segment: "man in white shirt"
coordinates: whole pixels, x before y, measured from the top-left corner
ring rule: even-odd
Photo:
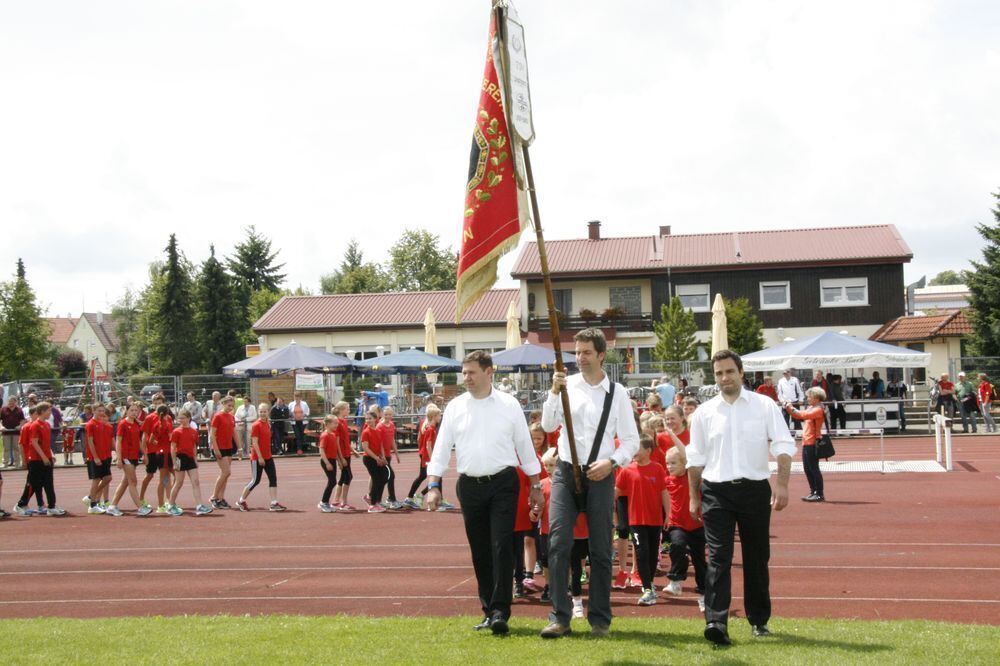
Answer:
[[[767,625],[771,612],[768,565],[770,510],[783,510],[788,503],[788,484],[792,457],[796,450],[795,443],[773,399],[744,389],[742,361],[735,352],[724,350],[713,355],[713,372],[721,393],[697,408],[690,421],[690,442],[687,449],[691,515],[703,519],[709,558],[705,586],[705,638],[717,644],[730,644],[727,625],[731,595],[731,568],[734,546],[735,526],[739,527],[743,564],[745,611],[755,637],[769,636]],[[769,452],[776,458],[778,470],[774,490],[770,485]]]
[[[212,394],[212,400],[204,405],[202,411],[203,418],[205,423],[210,424],[215,414],[222,411],[222,407],[221,400],[222,396],[219,391],[214,391]]]
[[[793,375],[791,370],[787,369],[783,371],[782,377],[778,382],[777,389],[778,401],[782,408],[780,411],[787,425],[791,426],[790,417],[784,407],[785,405],[790,404],[796,407],[801,405],[805,398],[803,390],[797,377]]]
[[[239,453],[240,459],[249,455],[250,439],[250,434],[253,424],[258,419],[258,413],[249,396],[245,396],[241,404],[235,411],[236,431],[239,448]],[[262,448],[265,446],[270,447],[270,442],[259,442]]]
[[[589,327],[575,335],[575,354],[580,373],[567,378],[564,373],[554,373],[552,388],[543,406],[541,425],[546,432],[552,432],[565,423],[560,391],[564,385],[569,398],[575,442],[569,442],[566,426],[562,428],[558,444],[559,462],[552,479],[549,513],[549,580],[553,610],[549,615],[550,624],[541,631],[542,638],[558,638],[569,633],[573,610],[568,589],[570,558],[574,540],[573,529],[579,514],[570,446],[575,446],[585,486],[585,509],[588,522],[591,572],[589,590],[588,618],[593,636],[607,636],[612,618],[610,596],[612,577],[612,528],[615,502],[614,469],[629,465],[639,446],[639,438],[632,406],[627,392],[621,385],[611,383],[602,367],[607,346],[602,330]],[[599,427],[608,395],[611,401],[605,428],[597,442]],[[621,446],[615,450],[614,437],[617,433]]]
[[[191,415],[190,426],[197,430],[203,421],[203,407],[201,403],[197,401],[194,392],[187,392],[187,401],[183,404],[182,408],[188,411]]]
[[[538,509],[544,502],[539,476],[541,469],[536,456],[523,412],[514,397],[493,389],[493,360],[488,352],[476,351],[464,357],[462,373],[467,392],[453,399],[446,408],[428,467],[428,491],[425,502],[428,511],[436,511],[441,501],[441,481],[454,448],[459,478],[456,486],[472,557],[484,619],[475,629],[489,629],[496,635],[507,634],[513,590],[514,561],[513,534],[517,501],[520,483],[515,468],[520,467],[530,480],[529,506]]]
[[[301,392],[295,391],[293,395],[294,399],[288,406],[289,412],[293,421],[294,445],[298,455],[303,455],[305,444],[305,437],[304,437],[306,422],[310,414],[308,403],[303,400]]]

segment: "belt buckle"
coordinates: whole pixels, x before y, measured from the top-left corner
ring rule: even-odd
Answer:
[[[744,479],[740,478],[730,481],[732,482],[729,483],[735,484],[739,484],[743,483]]]

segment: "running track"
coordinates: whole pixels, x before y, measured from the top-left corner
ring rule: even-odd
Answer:
[[[396,614],[473,615],[479,612],[473,575],[459,513],[321,514],[314,508],[324,481],[316,458],[278,460],[280,495],[290,512],[218,512],[205,517],[86,516],[79,501],[87,487],[83,468],[56,470],[58,502],[73,513],[63,518],[14,518],[0,522],[0,617],[170,615],[197,613]],[[807,491],[803,475],[792,475],[790,508],[772,518],[771,585],[775,615],[800,617],[915,618],[1000,624],[1000,436],[954,437],[955,472],[914,474],[827,473],[827,504],[807,505],[797,499]],[[679,599],[662,600],[653,608],[638,608],[632,591],[613,593],[616,614],[624,616],[696,616],[697,609],[690,580]],[[888,460],[933,459],[934,438],[887,439]],[[879,440],[838,441],[838,459],[878,460]],[[9,509],[23,485],[23,472],[4,473],[3,504]],[[516,615],[544,618],[548,609],[536,597],[514,602]],[[415,455],[404,454],[397,487],[402,497],[414,475]],[[248,473],[248,463],[235,463],[228,498],[233,503]],[[741,578],[738,566],[734,569],[734,611],[742,617]],[[356,483],[351,499],[358,506],[366,476],[356,460]],[[202,463],[202,485],[207,493],[216,476],[212,463]],[[266,489],[262,484],[251,498],[251,506],[265,507]],[[184,489],[180,499],[190,507],[190,490]],[[449,482],[446,496],[455,499]]]

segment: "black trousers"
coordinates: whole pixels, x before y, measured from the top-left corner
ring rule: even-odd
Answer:
[[[413,498],[420,486],[427,477],[426,466],[421,466],[420,468],[418,477],[412,482],[407,498]],[[426,495],[426,490],[422,493]]]
[[[461,507],[466,533],[470,548],[482,609],[485,617],[498,616],[509,619],[513,592],[511,582],[514,572],[513,537],[519,482],[513,467],[507,469],[489,478],[460,475],[456,488]]]
[[[823,477],[819,465],[819,460],[816,454],[816,447],[814,443],[813,445],[804,445],[802,448],[802,454],[803,470],[812,493],[822,496],[824,495],[824,488]]]
[[[695,574],[696,590],[699,594],[704,594],[706,567],[705,549],[706,545],[704,528],[688,531],[676,526],[671,526],[667,531],[667,536],[670,546],[669,554],[671,562],[671,567],[667,575],[668,579],[672,581],[683,581],[687,579],[689,564],[693,564]]]
[[[705,481],[702,485],[702,513],[709,558],[705,583],[706,622],[727,623],[731,598],[731,569],[734,549],[735,531],[738,526],[741,545],[744,582],[744,605],[747,618],[752,625],[767,624],[771,614],[771,605],[769,593],[769,533],[771,488],[768,480],[742,480],[738,482],[713,483]]]
[[[635,550],[638,567],[643,589],[652,589],[653,581],[657,565],[662,527],[658,525],[651,526],[647,525],[630,525],[631,537]]]
[[[335,461],[330,461],[331,469],[328,470],[321,461],[321,467],[326,477],[327,482],[321,498],[322,503],[328,503],[334,488],[337,483],[337,467]]]
[[[296,453],[303,451],[305,443],[304,437],[305,429],[305,421],[294,421],[292,422],[294,437],[294,448]]]
[[[391,502],[396,502],[397,500],[395,489],[395,478],[396,476],[388,456],[387,457],[387,463],[385,467],[386,473],[386,486],[388,493],[387,499]]]
[[[43,491],[46,499],[48,508],[53,508],[56,504],[56,497],[54,487],[54,480],[53,467],[39,460],[28,461],[27,478],[27,484],[32,488],[39,499],[41,499]],[[26,498],[23,505],[19,501],[19,506],[24,506],[28,503]]]
[[[245,487],[244,493],[247,495],[259,484],[264,474],[267,476],[269,487],[277,487],[276,467],[273,459],[268,459],[265,461],[251,460],[251,478],[249,482]]]
[[[830,412],[830,424],[833,429],[847,429],[847,418],[846,407],[841,403],[837,403],[836,407],[831,407]]]
[[[589,539],[574,539],[571,552],[570,567],[570,591],[571,595],[577,597],[582,596],[582,579],[584,571],[584,564],[589,555]]]
[[[363,456],[364,464],[372,480],[370,494],[371,504],[374,505],[381,503],[384,490],[387,478],[388,470],[388,466],[380,466],[374,458],[367,456]]]
[[[275,455],[283,453],[283,441],[285,433],[285,422],[274,422],[272,430],[272,454]]]

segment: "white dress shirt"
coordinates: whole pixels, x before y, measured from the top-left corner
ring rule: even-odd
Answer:
[[[786,378],[783,376],[778,382],[777,386],[778,402],[802,402],[804,399],[804,394],[799,381],[797,377],[793,376]]]
[[[253,422],[257,420],[258,416],[256,407],[252,404],[244,403],[235,411],[235,419],[237,423],[241,427],[248,430]]]
[[[486,398],[476,399],[468,392],[453,399],[444,410],[440,427],[427,469],[427,475],[441,477],[446,470],[453,448],[456,453],[457,471],[461,474],[478,477],[496,474],[508,467],[520,467],[527,476],[539,474],[541,470],[532,442],[525,417],[517,400],[508,394],[493,389]]]
[[[195,427],[202,422],[203,416],[203,408],[200,402],[198,400],[185,402],[181,408],[188,411],[191,416],[191,422]]]
[[[302,415],[302,419],[306,419],[310,416],[309,405],[305,401],[297,400],[288,405],[290,415],[294,420],[295,416],[295,412],[296,408],[301,409]]]
[[[585,381],[582,374],[577,373],[567,378],[567,386],[578,459],[582,466],[588,461],[602,414],[605,397],[610,389],[610,382],[606,374],[599,384],[592,386]],[[607,424],[596,460],[612,459],[621,467],[626,467],[632,460],[639,447],[639,436],[628,392],[618,383],[615,389]],[[541,426],[547,432],[552,432],[565,423],[560,395],[549,392],[543,407]],[[565,462],[572,462],[567,431],[564,427],[560,433],[558,444],[559,458]],[[615,450],[614,441],[616,433],[619,439],[620,447]]]
[[[726,482],[738,479],[764,480],[770,477],[768,452],[776,458],[782,454],[794,456],[796,452],[795,443],[776,403],[766,396],[749,391],[744,388],[737,399],[730,405],[721,394],[698,407],[690,419],[690,441],[686,450],[689,467],[703,467],[702,478],[710,482]]]

